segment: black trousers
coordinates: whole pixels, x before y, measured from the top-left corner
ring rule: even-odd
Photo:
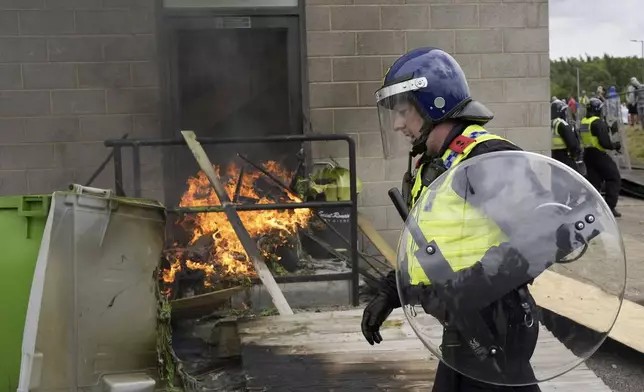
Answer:
[[[566,149],[559,149],[557,150],[551,150],[551,154],[552,158],[567,165],[568,166],[576,170],[576,165],[574,161],[569,155]]]
[[[588,181],[599,191],[603,182],[605,185],[605,198],[606,202],[611,209],[616,207],[621,186],[621,177],[617,165],[614,161],[607,153],[594,148],[586,148],[584,156],[584,161],[586,165],[588,174],[587,177]]]
[[[539,319],[537,306],[532,296],[528,294],[528,300],[534,319],[534,323],[530,325],[525,325],[525,315],[517,292],[513,291],[481,312],[483,318],[493,334],[504,344],[503,351],[508,354],[509,361],[505,361],[503,356],[499,357],[498,365],[503,368],[503,372],[508,378],[523,382],[534,376],[530,361],[536,346],[538,337]],[[519,387],[501,386],[485,383],[463,375],[441,361],[438,366],[432,392],[540,392],[539,385],[534,385]],[[457,368],[462,369],[467,369],[472,376],[481,379],[489,378],[496,371],[488,367],[490,363],[482,363],[475,358],[469,347],[457,331],[456,335],[448,334],[447,329],[443,332],[442,351],[444,359]],[[447,347],[459,341],[451,352]],[[428,308],[423,303],[426,313]]]
[[[433,388],[431,392],[539,392],[541,391],[538,385],[534,385],[518,387],[502,386],[487,384],[464,376],[446,365],[441,361],[438,366]]]

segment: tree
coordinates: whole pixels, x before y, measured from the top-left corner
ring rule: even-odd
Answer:
[[[576,69],[579,68],[580,82],[580,90],[585,90],[589,96],[596,91],[597,86],[603,86],[607,91],[610,86],[614,86],[618,93],[624,93],[631,77],[642,75],[643,60],[636,57],[612,57],[606,54],[602,57],[593,57],[589,56],[576,58],[564,58],[551,61],[551,94],[561,98],[577,95]]]

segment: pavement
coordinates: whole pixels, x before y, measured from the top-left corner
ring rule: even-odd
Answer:
[[[587,366],[615,392],[640,392],[644,390],[644,354],[612,340],[608,339],[591,358],[586,361]],[[627,283],[625,297],[630,300],[644,306],[644,200],[640,200],[628,198],[620,198],[617,209],[624,215],[617,220],[625,242],[627,262]]]
[[[644,388],[644,354],[640,353],[612,340],[607,340],[593,356],[586,361],[586,365],[614,392],[641,392]]]
[[[622,213],[622,217],[617,219],[624,241],[627,260],[627,283],[625,297],[634,302],[644,305],[644,204],[644,200],[640,200],[629,198],[620,198],[617,208]]]

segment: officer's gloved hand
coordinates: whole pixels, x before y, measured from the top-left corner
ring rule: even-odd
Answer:
[[[622,147],[621,142],[615,142],[614,144],[614,148],[617,152],[621,152]]]
[[[363,313],[362,326],[361,324],[363,334],[369,344],[379,343],[383,340],[380,332],[380,328],[384,322],[394,309],[401,306],[400,300],[398,294],[395,271],[390,271],[389,274],[380,281],[380,287],[377,296],[368,304]]]
[[[384,322],[394,309],[394,305],[392,300],[388,294],[384,292],[380,292],[367,306],[364,311],[361,328],[365,338],[370,345],[379,344],[383,340],[380,332],[380,328]]]
[[[575,163],[577,172],[579,172],[583,177],[587,176],[587,169],[585,164],[583,160],[576,160]]]

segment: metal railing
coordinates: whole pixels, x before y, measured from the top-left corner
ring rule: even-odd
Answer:
[[[322,201],[290,203],[256,204],[235,204],[234,208],[239,211],[276,210],[330,207],[343,207],[350,208],[350,238],[344,240],[349,243],[351,272],[325,275],[306,275],[291,277],[275,278],[278,282],[285,281],[309,282],[347,280],[351,280],[351,303],[356,307],[359,303],[359,281],[360,275],[358,245],[358,213],[356,163],[356,150],[355,141],[347,135],[338,135],[334,134],[326,135],[293,135],[262,137],[234,138],[197,138],[202,145],[269,143],[346,141],[349,149],[350,192],[350,201]],[[127,148],[132,149],[132,166],[134,197],[141,197],[141,148],[148,147],[177,146],[187,146],[184,139],[116,139],[104,141],[105,146],[112,149],[111,157],[114,161],[115,190],[117,195],[125,196],[123,184],[123,162],[122,149]],[[224,211],[222,206],[205,206],[207,207],[183,208],[178,207],[166,209],[168,212],[178,214],[215,213]],[[342,236],[334,227],[316,214],[336,235]],[[99,174],[95,173],[94,178]]]

